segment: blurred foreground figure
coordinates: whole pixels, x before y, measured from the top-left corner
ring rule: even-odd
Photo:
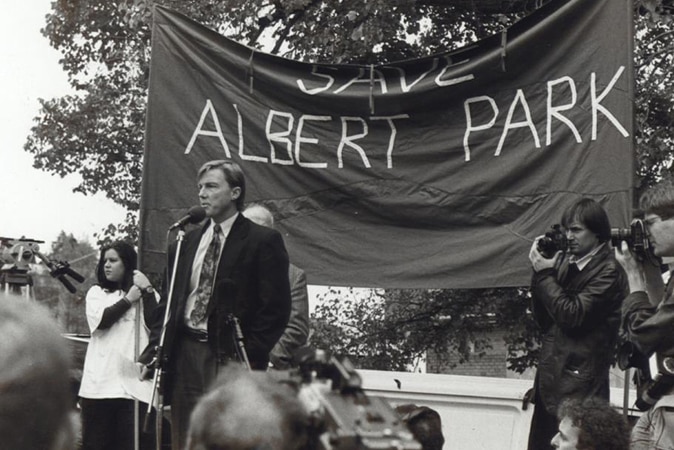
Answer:
[[[629,436],[628,425],[622,416],[605,400],[595,397],[583,400],[575,399],[562,402],[558,412],[559,424],[559,430],[552,440],[551,445],[557,450],[629,450]]]
[[[246,372],[238,364],[229,364],[222,371],[212,390],[201,398],[192,413],[190,421],[187,450],[244,450],[253,449],[276,450],[292,450],[305,448],[308,442],[308,418],[304,408],[291,387],[276,380],[271,374],[263,372]]]
[[[53,321],[44,310],[35,304],[22,299],[0,294],[0,449],[23,450],[69,450],[75,448],[74,415],[72,405],[69,378],[70,357],[66,343]]]
[[[414,404],[404,404],[396,407],[395,409],[401,419],[408,427],[418,442],[421,443],[423,450],[442,450],[445,440],[442,431],[441,417],[438,412],[431,408],[423,406],[418,406]]]

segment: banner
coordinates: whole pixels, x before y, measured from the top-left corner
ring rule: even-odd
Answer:
[[[631,36],[631,2],[624,0],[561,0],[550,3],[496,36],[458,50],[426,58],[374,66],[307,64],[259,52],[234,42],[168,9],[155,6],[141,209],[141,257],[146,271],[161,271],[166,264],[167,228],[198,202],[196,173],[204,161],[229,158],[242,165],[247,181],[246,202],[262,202],[274,213],[277,229],[282,233],[292,262],[305,269],[310,284],[396,288],[474,288],[528,285],[531,273],[528,254],[532,241],[560,220],[563,209],[581,197],[590,197],[605,205],[613,226],[628,226],[631,216],[634,163],[632,136],[633,96]]]

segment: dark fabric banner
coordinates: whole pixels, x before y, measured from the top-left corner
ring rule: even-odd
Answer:
[[[232,159],[241,165],[247,177],[246,202],[261,202],[271,209],[288,248],[291,261],[305,270],[310,284],[375,287],[470,288],[528,285],[531,271],[527,255],[533,239],[560,221],[562,209],[583,196],[594,198],[607,208],[613,226],[627,226],[631,216],[633,179],[631,2],[627,0],[561,0],[552,2],[499,35],[447,54],[379,66],[304,64],[252,50],[167,9],[155,7],[141,211],[141,253],[145,271],[163,271],[169,226],[198,203],[196,173],[201,164],[212,159]]]

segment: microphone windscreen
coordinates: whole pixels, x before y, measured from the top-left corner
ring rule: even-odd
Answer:
[[[190,218],[189,222],[192,223],[196,223],[200,222],[206,217],[206,213],[205,209],[201,206],[192,206],[188,211],[188,215]]]

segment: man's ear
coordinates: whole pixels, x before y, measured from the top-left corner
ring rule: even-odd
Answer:
[[[239,187],[235,187],[231,189],[232,195],[232,200],[235,200],[239,198],[241,194],[241,188]]]

